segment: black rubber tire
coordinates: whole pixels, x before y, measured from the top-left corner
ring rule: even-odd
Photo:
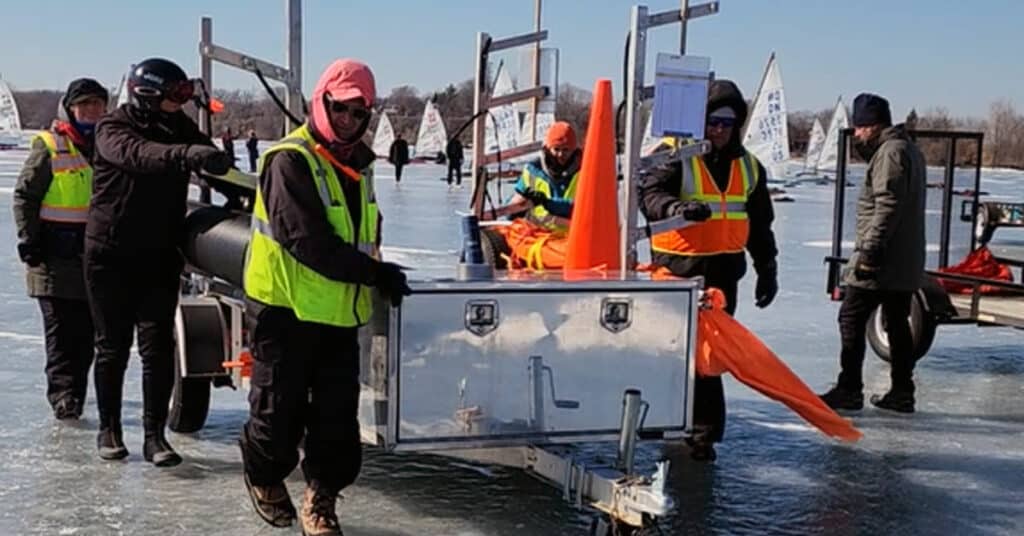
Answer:
[[[175,370],[174,381],[168,417],[168,427],[173,431],[179,433],[193,433],[202,429],[208,416],[211,394],[211,381],[209,377],[189,378],[183,378],[182,363],[179,345],[185,344],[176,328],[175,333],[176,350],[174,354]],[[192,311],[188,308],[180,309],[181,313],[187,315]],[[184,325],[189,325],[188,319],[185,319]]]
[[[511,255],[511,250],[503,235],[493,229],[483,228],[481,231],[481,246],[485,263],[492,265],[496,269],[507,269],[507,262],[505,256]]]
[[[926,355],[934,340],[938,324],[934,317],[926,311],[919,295],[915,294],[912,300],[909,317],[912,343],[912,351],[916,362]],[[869,317],[867,328],[867,339],[873,351],[884,361],[891,362],[891,356],[888,341],[888,337],[885,331],[884,317],[879,306]]]

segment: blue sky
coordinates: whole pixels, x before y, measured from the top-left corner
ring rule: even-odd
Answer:
[[[690,53],[710,56],[718,77],[734,79],[745,93],[753,94],[771,50],[779,57],[790,110],[830,108],[840,93],[848,104],[855,94],[866,89],[890,97],[896,117],[904,115],[912,105],[920,110],[942,105],[955,115],[986,115],[990,101],[1005,97],[1024,109],[1024,2],[1011,0],[962,1],[940,0],[722,0],[719,14],[691,22],[688,40]],[[149,56],[165,56],[178,62],[197,77],[200,16],[214,17],[214,42],[275,62],[284,63],[284,0],[176,0],[170,3],[145,0],[51,0],[45,3],[4,2],[0,75],[16,88],[64,88],[69,79],[88,74],[113,87],[129,64]],[[368,62],[376,73],[379,92],[407,83],[428,91],[471,77],[476,31],[504,37],[532,30],[533,0],[311,0],[304,2],[304,90],[308,94],[321,69],[336,57],[356,57]],[[561,80],[590,89],[598,76],[615,80],[616,99],[621,98],[622,53],[631,2],[620,0],[544,0],[544,25],[552,35],[545,45],[560,48]],[[215,87],[257,89],[254,75],[223,66],[214,67]],[[648,50],[671,52],[678,46],[678,26],[654,29]],[[673,0],[649,0],[652,12],[679,6]]]

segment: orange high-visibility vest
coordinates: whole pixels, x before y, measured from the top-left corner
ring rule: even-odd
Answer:
[[[712,214],[709,220],[682,228],[657,234],[652,237],[652,249],[657,252],[689,256],[741,252],[745,249],[749,234],[749,224],[746,208],[747,201],[759,179],[758,163],[752,155],[747,153],[732,161],[729,183],[725,191],[720,191],[702,157],[697,155],[681,165],[683,174],[680,196],[681,200],[705,202],[710,206]]]

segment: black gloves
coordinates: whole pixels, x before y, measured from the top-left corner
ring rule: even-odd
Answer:
[[[757,273],[757,278],[755,288],[755,305],[759,308],[765,308],[773,301],[778,292],[777,265],[774,259],[768,263],[761,265],[755,265],[755,270]]]
[[[412,291],[407,283],[406,276],[399,265],[387,262],[380,262],[376,268],[376,274],[374,286],[386,297],[390,299],[392,306],[396,307],[400,306],[404,296],[412,295]]]
[[[548,199],[547,196],[531,188],[527,188],[524,192],[518,192],[520,195],[528,200],[536,206],[543,206]]]
[[[687,201],[674,204],[669,211],[671,216],[683,216],[686,220],[698,222],[704,221],[710,218],[712,214],[710,208],[707,204],[696,201]]]
[[[42,249],[38,244],[26,242],[20,242],[17,246],[19,257],[21,261],[31,267],[38,267],[43,261],[43,253]]]
[[[200,145],[191,145],[186,150],[185,157],[188,168],[195,171],[204,171],[214,175],[222,175],[228,172],[234,164],[233,158],[226,153],[212,146]]]
[[[871,280],[875,280],[878,276],[879,269],[881,261],[880,254],[874,251],[869,250],[859,251],[856,265],[854,267],[854,274],[857,279],[866,281]]]

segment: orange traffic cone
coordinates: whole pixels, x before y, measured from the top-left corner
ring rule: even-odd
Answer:
[[[617,270],[620,266],[620,243],[615,154],[614,127],[611,81],[607,79],[599,79],[595,85],[583,153],[583,159],[568,237],[566,256],[563,272],[567,277],[572,273],[572,279],[578,279],[583,271],[596,270]]]

